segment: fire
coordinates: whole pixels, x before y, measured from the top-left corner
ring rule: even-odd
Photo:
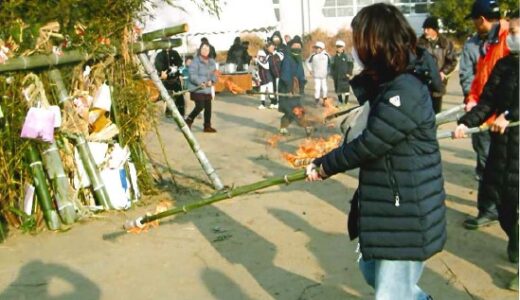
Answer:
[[[245,93],[245,90],[243,89],[235,83],[229,79],[227,79],[224,83],[226,87],[232,94]]]
[[[300,144],[298,149],[295,154],[289,153],[282,153],[283,158],[290,163],[292,167],[297,168],[302,168],[313,161],[316,158],[320,157],[338,147],[341,141],[341,135],[334,135],[325,140],[324,138],[312,139],[306,139]]]
[[[129,233],[139,234],[147,231],[153,228],[155,228],[159,226],[159,220],[157,220],[150,222],[142,225],[144,225],[144,226],[140,228],[136,227],[132,228],[127,231]],[[157,206],[154,214],[160,213],[165,211],[171,208],[172,206],[171,202],[170,201],[162,200]]]

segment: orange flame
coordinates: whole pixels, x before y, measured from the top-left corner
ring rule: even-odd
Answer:
[[[312,139],[306,139],[300,144],[298,149],[295,154],[289,153],[282,153],[283,158],[288,161],[291,166],[295,168],[303,168],[313,160],[324,155],[329,152],[338,147],[341,141],[341,135],[334,135],[325,140],[324,138]]]
[[[144,226],[140,228],[139,227],[135,227],[128,230],[126,231],[129,233],[138,234],[146,232],[151,229],[159,226],[159,220],[157,220],[150,222],[142,225]],[[155,214],[163,212],[171,208],[172,206],[171,202],[170,201],[162,200],[157,206],[155,210]]]
[[[233,94],[243,93],[246,91],[243,89],[235,83],[229,79],[225,81],[225,85],[228,90]]]

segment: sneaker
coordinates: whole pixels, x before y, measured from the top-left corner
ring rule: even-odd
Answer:
[[[279,133],[282,135],[288,135],[289,133],[287,129],[288,128],[280,128]]]
[[[475,218],[469,218],[464,221],[464,226],[466,229],[473,230],[480,228],[480,227],[489,226],[498,222],[496,217],[479,216]]]
[[[260,110],[265,110],[267,107],[263,105],[259,105],[257,108]]]
[[[269,109],[278,109],[279,105],[278,107],[278,104],[270,104],[269,107]]]

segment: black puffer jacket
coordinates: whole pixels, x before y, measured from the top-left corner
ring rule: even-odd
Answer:
[[[321,164],[327,174],[331,175],[360,167],[358,192],[359,200],[359,239],[362,255],[366,259],[409,260],[423,261],[442,250],[446,239],[446,229],[443,180],[439,146],[436,137],[435,118],[428,89],[418,78],[407,73],[398,76],[391,81],[374,88],[369,81],[356,76],[351,83],[355,94],[361,102],[370,101],[371,107],[367,126],[360,136],[316,160],[315,164]]]
[[[519,190],[519,127],[511,127],[506,129],[505,134],[491,133],[491,143],[483,179],[483,188],[479,197],[485,197],[498,203],[502,201],[515,201],[518,208]],[[478,126],[493,114],[499,115],[508,110],[506,118],[511,121],[519,121],[519,54],[510,54],[497,62],[485,86],[477,106],[461,118],[458,122],[470,127]]]

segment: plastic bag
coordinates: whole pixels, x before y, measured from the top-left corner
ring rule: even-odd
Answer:
[[[54,135],[55,113],[50,110],[41,108],[31,107],[28,112],[23,125],[21,133],[22,138],[36,139],[40,139],[46,142],[54,143]]]

